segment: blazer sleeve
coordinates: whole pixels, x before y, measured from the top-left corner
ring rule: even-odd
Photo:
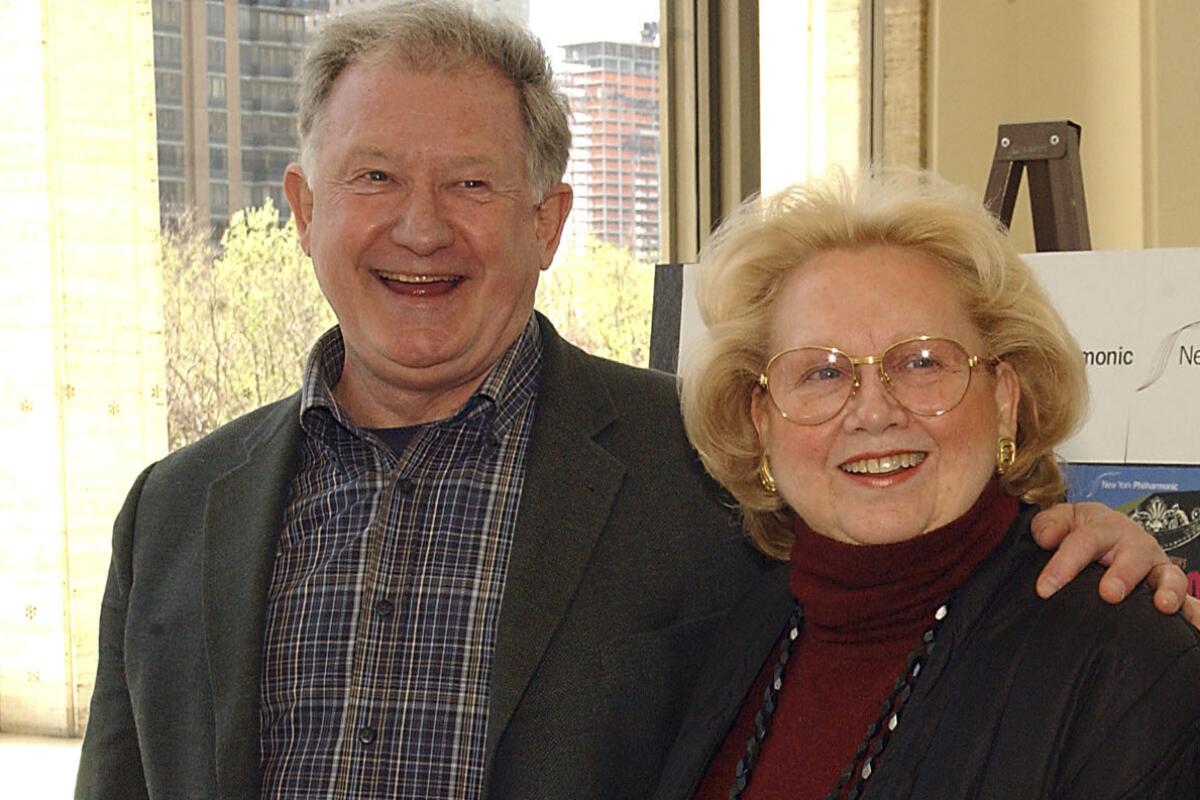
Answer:
[[[138,734],[125,673],[124,642],[127,604],[132,577],[132,550],[136,513],[142,489],[152,467],[148,467],[136,480],[115,522],[110,565],[100,614],[97,674],[81,754],[74,796],[78,800],[137,800],[148,796],[138,742]]]
[[[1055,796],[1065,798],[1087,798],[1091,800],[1124,800],[1187,797],[1200,797],[1200,642],[1165,660],[1161,670],[1128,704],[1121,701],[1121,686],[1112,686],[1106,702],[1092,705],[1106,705],[1118,713],[1106,716],[1103,709],[1095,708],[1095,719],[1082,739],[1093,746],[1084,748],[1082,765]],[[1163,647],[1164,642],[1145,642],[1146,647]]]

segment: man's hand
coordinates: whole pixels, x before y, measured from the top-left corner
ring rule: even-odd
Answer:
[[[1036,592],[1045,599],[1073,578],[1088,564],[1095,561],[1108,567],[1100,583],[1100,596],[1109,603],[1116,603],[1124,599],[1130,587],[1143,580],[1153,589],[1155,606],[1163,613],[1171,614],[1180,611],[1193,626],[1200,628],[1200,600],[1187,596],[1187,580],[1180,568],[1171,563],[1154,538],[1122,514],[1098,503],[1057,504],[1037,514],[1031,523],[1035,540],[1045,549],[1058,548],[1038,579]]]

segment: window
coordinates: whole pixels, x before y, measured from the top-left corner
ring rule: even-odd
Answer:
[[[181,104],[182,100],[182,80],[180,72],[176,72],[156,70],[155,75],[155,82],[156,102],[160,104],[166,103]]]
[[[183,132],[183,115],[181,109],[160,107],[156,113],[156,119],[157,129],[160,140],[181,140]]]
[[[917,0],[837,0],[793,2],[762,0],[760,7],[760,83],[762,186],[766,192],[837,165],[853,172],[867,161],[918,167],[925,163],[921,144],[924,134],[924,4]]]
[[[228,152],[226,147],[209,147],[209,166],[211,175],[223,177],[227,175],[228,163]],[[226,191],[226,198],[228,196]]]
[[[154,28],[156,32],[160,30],[179,32],[181,23],[181,11],[180,0],[153,0],[152,7],[152,16]]]
[[[216,214],[228,215],[229,209],[229,188],[228,183],[222,182],[212,182],[210,185],[210,204],[213,212]]]
[[[249,182],[259,182],[268,183],[281,181],[284,170],[298,156],[294,150],[277,150],[255,149],[242,151],[242,160],[243,179]]]
[[[157,146],[158,158],[158,167],[160,172],[170,176],[182,176],[184,169],[184,150],[182,144],[165,143],[161,142]]]
[[[160,209],[163,213],[173,215],[182,210],[185,201],[184,190],[184,183],[181,179],[159,178]]]
[[[206,30],[209,35],[218,36],[223,36],[225,32],[225,24],[223,3],[218,0],[214,2],[211,0],[206,4]]]
[[[223,111],[210,111],[208,113],[208,133],[210,142],[218,143],[227,141],[227,114]]]
[[[208,80],[208,104],[209,108],[223,108],[225,105],[226,81],[224,77],[212,77],[210,76]]]
[[[165,33],[154,33],[154,62],[156,66],[173,67],[178,68],[181,64],[182,39],[178,36]]]
[[[293,149],[297,147],[295,121],[292,115],[265,113],[242,113],[242,134],[244,143],[256,147],[269,146]]]
[[[861,45],[859,0],[832,0],[826,3],[806,2],[763,2],[760,6],[760,81],[762,189],[768,192],[837,164],[854,171],[863,159],[860,67],[864,63]]]
[[[214,72],[221,73],[225,72],[225,42],[221,39],[208,38],[206,47],[207,55],[207,64],[209,72]]]

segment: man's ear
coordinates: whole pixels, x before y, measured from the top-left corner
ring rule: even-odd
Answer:
[[[549,267],[559,244],[566,220],[573,204],[573,190],[567,183],[559,183],[548,190],[541,203],[535,210],[535,234],[539,242],[540,254],[540,267],[544,270]]]
[[[283,188],[296,223],[297,230],[300,243],[305,253],[311,255],[309,241],[309,232],[313,210],[313,194],[301,166],[296,163],[290,163],[286,169],[283,178]]]

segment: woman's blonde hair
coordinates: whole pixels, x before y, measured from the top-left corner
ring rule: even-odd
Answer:
[[[697,301],[708,332],[705,340],[685,361],[682,377],[682,402],[685,427],[706,468],[740,503],[745,531],[754,544],[766,554],[785,559],[793,538],[791,513],[776,494],[765,492],[756,474],[763,450],[751,417],[751,405],[759,374],[769,357],[771,312],[786,278],[819,252],[875,246],[896,246],[920,252],[944,266],[987,350],[979,355],[1005,360],[1015,369],[1020,386],[1016,461],[1000,480],[1008,493],[1043,507],[1063,497],[1065,482],[1052,450],[1078,426],[1086,406],[1087,392],[1081,349],[997,221],[972,197],[928,173],[869,172],[854,180],[842,174],[793,186],[769,197],[752,198],[736,210],[711,237],[700,257]]]

